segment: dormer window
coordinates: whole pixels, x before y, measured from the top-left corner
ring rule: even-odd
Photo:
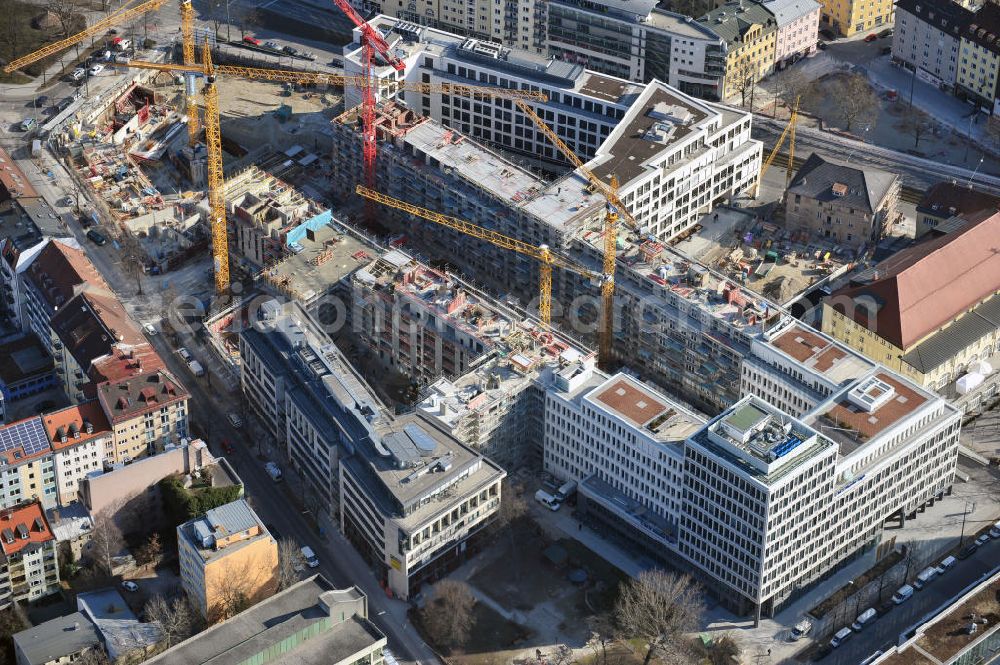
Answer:
[[[18,537],[22,540],[28,540],[30,536],[28,528],[22,523],[16,526]]]

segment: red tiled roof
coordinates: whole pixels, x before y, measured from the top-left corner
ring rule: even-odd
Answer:
[[[68,301],[83,287],[87,285],[108,291],[108,286],[83,251],[70,246],[58,240],[50,240],[31,264],[31,268],[27,271],[29,279],[43,295],[51,307],[57,307]]]
[[[0,200],[5,200],[13,198],[32,197],[38,197],[39,195],[25,175],[6,151],[0,147]]]
[[[92,400],[41,416],[53,450],[59,450],[83,443],[111,432],[110,426],[97,400]],[[85,423],[89,423],[93,431],[89,434]],[[66,442],[61,442],[63,432],[66,436]],[[73,425],[78,436],[74,437]]]
[[[832,294],[833,299],[849,299],[859,304],[845,314],[899,348],[906,350],[978,303],[1000,290],[1000,212],[981,218],[971,219],[968,228],[926,241],[898,253],[877,265],[875,276],[870,283],[842,288]],[[869,321],[864,303],[873,301],[877,311],[874,321]],[[838,304],[833,307],[842,312],[844,307]]]
[[[39,544],[54,540],[54,536],[49,526],[40,503],[37,500],[31,503],[21,504],[5,510],[0,511],[0,550],[7,556],[17,553],[34,544]]]
[[[112,424],[131,419],[135,416],[188,398],[189,394],[175,379],[162,370],[156,370],[124,379],[102,382],[97,387],[97,394],[104,412]]]

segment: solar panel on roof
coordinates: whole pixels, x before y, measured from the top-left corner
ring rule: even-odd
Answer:
[[[33,456],[49,448],[48,437],[40,418],[33,418],[28,420],[0,429],[0,452],[5,452],[22,446],[27,456]]]

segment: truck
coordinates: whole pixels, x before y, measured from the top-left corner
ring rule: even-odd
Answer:
[[[568,481],[559,487],[554,497],[560,502],[565,501],[576,493],[577,489],[577,483],[574,481]]]
[[[308,546],[303,546],[301,549],[301,553],[306,564],[309,568],[315,568],[319,566],[319,561],[313,550]]]
[[[923,589],[937,575],[937,571],[935,567],[929,567],[920,572],[913,583],[913,587],[919,590]]]
[[[274,482],[280,482],[282,479],[282,473],[279,466],[273,462],[267,462],[265,465],[265,469],[268,474]]]
[[[194,376],[201,377],[205,375],[205,371],[203,367],[198,360],[193,359],[188,362],[188,366]]]

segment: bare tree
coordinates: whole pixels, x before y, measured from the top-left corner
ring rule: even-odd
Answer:
[[[904,110],[903,118],[899,126],[904,132],[913,136],[914,140],[914,149],[918,149],[920,140],[927,132],[931,130],[931,124],[927,115],[918,109],[913,107],[909,107]]]
[[[254,27],[263,23],[263,16],[257,8],[246,8],[237,14],[238,28],[241,35],[241,39],[247,36],[247,33],[251,32]]]
[[[615,614],[618,624],[627,636],[645,639],[648,643],[643,665],[648,665],[654,655],[669,663],[692,663],[691,645],[684,634],[697,629],[705,610],[700,586],[687,575],[681,576],[659,569],[644,572],[622,585],[615,609]]]
[[[832,84],[827,92],[826,99],[833,103],[838,110],[846,131],[850,132],[856,121],[862,118],[870,118],[872,127],[879,107],[878,98],[865,76],[858,74],[847,74],[836,79]]]
[[[283,539],[278,542],[278,557],[277,588],[279,591],[288,588],[299,581],[299,571],[304,567],[304,558],[300,549],[294,541],[287,539]]]
[[[215,576],[207,582],[206,596],[212,600],[212,604],[208,609],[208,621],[212,624],[225,620],[247,609],[260,600],[274,592],[277,580],[277,562],[267,557],[257,556],[243,560],[242,564],[228,566],[222,575]]]
[[[733,90],[727,90],[727,95],[737,91],[740,95],[742,107],[746,108],[749,100],[752,110],[753,99],[757,81],[757,73],[753,62],[748,59],[741,59],[734,67],[732,74],[728,80]]]
[[[587,644],[594,654],[594,665],[608,665],[608,647],[613,645],[617,640],[615,626],[612,617],[606,614],[593,615],[586,619],[590,634]]]
[[[77,8],[72,0],[48,0],[45,6],[47,11],[54,15],[59,23],[61,35],[65,36],[71,34],[77,14]]]
[[[108,575],[113,575],[114,564],[113,559],[121,551],[125,544],[122,532],[114,518],[114,511],[109,507],[92,516],[93,525],[90,534],[91,538],[90,547],[92,560],[101,571]]]
[[[504,477],[501,488],[501,502],[495,518],[493,528],[498,533],[507,533],[509,537],[509,549],[513,550],[514,546],[515,530],[511,527],[528,513],[528,505],[523,494],[524,490],[523,486],[513,484],[508,477]]]
[[[468,640],[475,622],[475,618],[472,611],[476,601],[468,585],[460,581],[445,579],[435,585],[432,597],[420,611],[421,623],[434,644],[441,648],[453,648],[463,646]]]
[[[145,605],[144,612],[146,621],[158,623],[162,631],[167,647],[182,641],[196,632],[197,618],[194,610],[184,596],[175,597],[172,601],[168,601],[161,595],[155,595]]]
[[[162,553],[162,545],[159,533],[153,532],[148,538],[145,543],[136,549],[135,554],[136,563],[142,567],[148,567],[157,563]]]

